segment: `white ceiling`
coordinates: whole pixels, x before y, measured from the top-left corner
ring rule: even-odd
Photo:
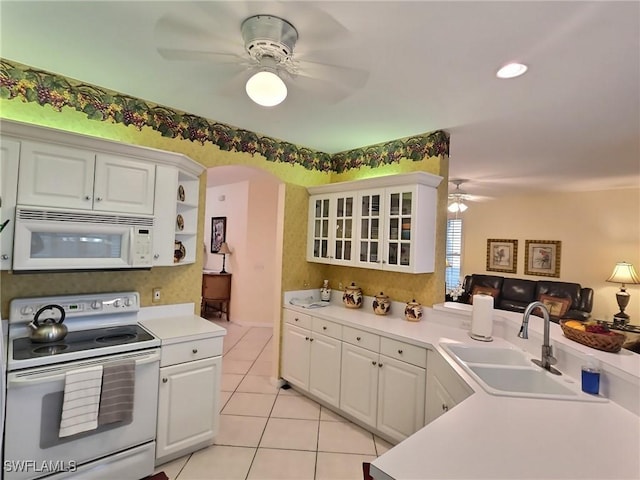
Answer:
[[[640,186],[640,2],[524,2],[338,1],[278,2],[58,1],[0,0],[0,53],[2,57],[238,127],[331,153],[440,129],[450,132],[450,178],[469,179],[462,189],[481,198],[530,192],[600,190]],[[253,104],[243,92],[247,71],[234,56],[214,56],[205,61],[166,60],[158,53],[157,46],[243,55],[240,22],[252,14],[268,14],[285,18],[295,26],[300,36],[293,55],[300,60],[311,60],[368,71],[364,85],[344,95],[341,67],[324,70],[327,82],[301,77],[289,81],[289,96],[282,105],[268,109]],[[498,80],[494,74],[500,66],[514,59],[530,65],[527,74],[514,80]],[[159,20],[172,28],[156,29]],[[326,99],[342,93],[342,100]]]

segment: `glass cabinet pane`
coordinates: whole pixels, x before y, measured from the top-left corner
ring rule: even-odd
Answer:
[[[370,214],[370,197],[368,196],[363,196],[361,200],[361,215],[364,216],[369,216]]]
[[[343,198],[339,198],[337,202],[336,213],[338,217],[340,217],[344,216],[344,200]]]
[[[344,222],[344,238],[351,238],[352,236],[352,219],[346,219]]]
[[[389,222],[389,233],[388,238],[391,240],[398,240],[399,236],[399,222],[398,218],[391,218]]]
[[[323,202],[323,206],[322,217],[325,218],[329,216],[329,199],[324,199]]]
[[[389,243],[388,248],[388,257],[387,262],[391,265],[397,265],[398,263],[398,244],[396,243]]]
[[[345,200],[345,216],[350,217],[354,216],[353,215],[353,198],[348,196]]]
[[[371,196],[371,215],[374,216],[379,216],[380,214],[380,196],[381,195],[377,194]]]
[[[391,194],[390,198],[389,213],[392,215],[398,215],[400,210],[399,211],[400,195],[398,194]]]
[[[400,265],[405,266],[409,266],[410,264],[410,244],[406,243],[402,243],[401,245],[400,256]]]
[[[404,217],[402,218],[402,222],[401,239],[404,240],[411,240],[411,218],[409,217]]]
[[[410,215],[411,213],[412,201],[412,196],[411,192],[403,192],[402,197],[402,215]]]
[[[375,218],[371,220],[371,227],[370,238],[372,239],[376,239],[376,241],[379,237],[379,219]]]

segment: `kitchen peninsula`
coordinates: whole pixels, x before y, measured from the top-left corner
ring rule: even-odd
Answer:
[[[638,478],[640,471],[640,377],[640,356],[624,350],[616,354],[597,351],[564,338],[559,325],[551,324],[551,339],[565,384],[579,390],[580,367],[586,354],[592,353],[600,360],[603,372],[601,390],[606,402],[575,401],[497,396],[488,393],[442,349],[441,341],[479,345],[469,337],[470,312],[453,305],[445,304],[426,309],[422,322],[408,322],[401,318],[404,305],[394,301],[389,317],[373,315],[370,307],[372,299],[365,296],[362,309],[345,309],[339,298],[333,298],[330,305],[322,308],[307,309],[289,304],[290,299],[309,297],[311,290],[285,293],[284,310],[304,315],[426,349],[428,354],[427,372],[435,366],[430,362],[433,354],[444,361],[473,392],[445,413],[432,420],[425,415],[427,424],[371,463],[371,475],[377,480],[400,479],[479,478],[598,478],[603,479]],[[516,338],[522,317],[511,312],[494,312],[493,346],[515,347],[539,357],[543,326],[542,321],[531,320],[529,341]],[[320,402],[337,411],[341,411],[341,403],[337,407],[319,398]]]

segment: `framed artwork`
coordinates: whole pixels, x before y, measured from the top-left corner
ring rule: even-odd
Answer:
[[[226,217],[212,217],[211,222],[211,253],[218,253],[222,244],[222,243],[226,241]]]
[[[536,240],[525,240],[525,264],[524,273],[527,275],[532,275],[554,277],[560,277],[561,241]]]
[[[487,239],[487,249],[486,270],[507,273],[516,273],[517,267],[517,257],[518,241],[509,239]]]

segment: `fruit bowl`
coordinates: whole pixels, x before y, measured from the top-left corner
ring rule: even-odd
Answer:
[[[567,325],[568,321],[561,321],[560,324],[564,334],[567,338],[592,348],[608,352],[615,353],[619,352],[626,339],[626,335],[617,332],[607,331],[605,326],[603,330],[607,333],[594,333],[578,329]]]

